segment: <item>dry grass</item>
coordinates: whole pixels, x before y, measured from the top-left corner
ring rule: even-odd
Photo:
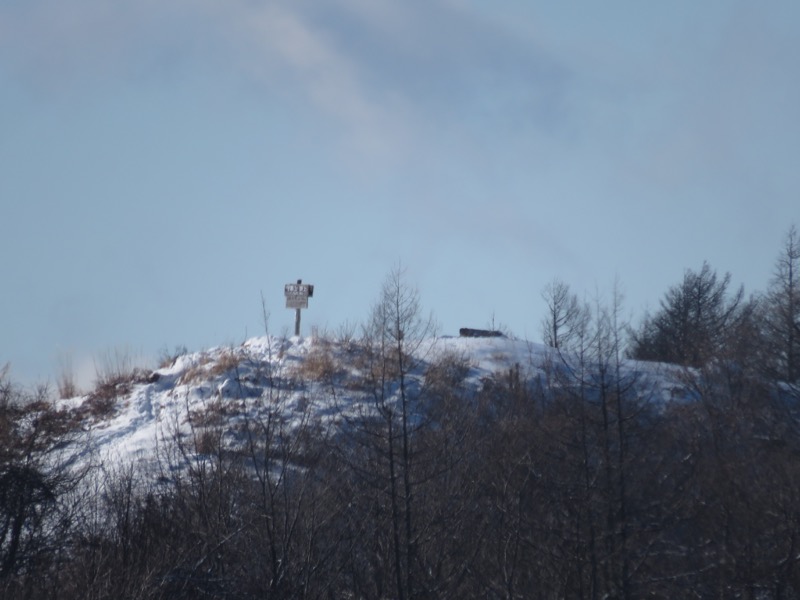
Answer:
[[[114,414],[117,404],[117,395],[96,394],[93,392],[87,399],[83,406],[85,410],[85,415],[96,420],[101,420],[109,417]]]
[[[96,377],[95,382],[97,387],[110,386],[125,382],[130,382],[143,377],[144,370],[136,364],[142,362],[135,358],[130,350],[125,348],[104,352],[99,358],[95,360],[95,371]]]
[[[292,375],[302,380],[321,382],[328,382],[339,375],[344,372],[342,366],[336,358],[329,342],[321,340],[315,343],[309,353],[299,362],[292,369]]]
[[[80,391],[76,383],[74,369],[71,356],[64,354],[59,357],[59,374],[56,382],[58,393],[60,399],[67,399],[76,397],[80,395]]]
[[[152,383],[157,379],[157,375],[149,370],[138,368],[130,368],[129,370],[109,371],[98,373],[98,378],[95,384],[95,388],[89,393],[83,408],[84,413],[96,419],[102,419],[111,416],[115,411],[119,399],[130,394],[134,384]]]
[[[178,381],[178,384],[183,385],[188,385],[202,378],[206,377],[206,371],[207,373],[206,365],[211,362],[211,357],[204,352],[200,357],[197,364],[189,368],[183,373]]]
[[[228,372],[237,368],[244,359],[243,355],[234,351],[232,348],[224,351],[216,361],[209,355],[205,353],[201,355],[199,362],[184,373],[179,380],[179,384],[187,385],[199,380],[208,380]]]
[[[221,426],[228,422],[229,416],[234,413],[233,407],[228,402],[223,402],[220,398],[216,398],[203,407],[202,409],[191,411],[189,415],[189,419],[192,425],[198,427],[210,427]]]
[[[66,376],[62,374],[59,377],[57,382],[58,394],[60,399],[65,399],[74,398],[80,395],[80,389],[78,388],[72,375]]]
[[[468,357],[458,353],[449,353],[437,358],[427,369],[425,375],[425,383],[427,387],[435,389],[444,390],[454,389],[461,385],[472,367],[472,365]]]
[[[170,352],[166,347],[160,352],[158,363],[158,368],[168,368],[174,366],[177,359],[189,353],[185,345],[176,346],[176,347]]]
[[[84,404],[85,412],[90,416],[96,419],[102,419],[111,416],[114,412],[119,398],[125,396],[130,393],[134,380],[132,374],[126,377],[119,377],[111,379],[98,380],[94,389],[88,396]]]
[[[240,365],[243,360],[243,356],[239,353],[234,352],[232,348],[223,353],[220,358],[208,369],[209,377],[215,377],[236,369]]]
[[[216,455],[220,450],[220,439],[219,432],[212,429],[202,429],[196,433],[194,442],[195,444],[195,452],[202,455]]]

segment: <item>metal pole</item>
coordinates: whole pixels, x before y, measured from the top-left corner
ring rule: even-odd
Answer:
[[[296,309],[295,330],[295,336],[299,338],[300,334],[301,308]],[[302,283],[302,279],[297,279],[298,286]]]

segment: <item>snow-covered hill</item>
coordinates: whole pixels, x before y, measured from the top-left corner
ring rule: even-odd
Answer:
[[[100,457],[151,460],[160,444],[214,426],[229,443],[236,443],[238,426],[243,420],[260,418],[266,410],[288,430],[310,422],[325,429],[348,415],[363,414],[371,408],[373,399],[358,382],[363,380],[363,365],[359,365],[359,346],[356,342],[297,337],[283,338],[267,336],[251,339],[236,347],[219,347],[179,356],[169,364],[151,372],[132,375],[127,379],[100,386],[91,393],[60,402],[59,408],[73,410],[85,415],[86,451]],[[528,381],[545,381],[563,361],[544,346],[505,337],[482,338],[441,337],[425,340],[416,347],[416,367],[409,375],[410,385],[420,387],[429,366],[447,357],[453,357],[467,369],[462,385],[471,393],[477,393],[489,378],[503,379],[513,372]],[[670,398],[678,384],[663,366],[628,361],[626,371],[655,380],[658,391],[653,397],[660,400]]]
[[[653,597],[679,597],[686,574],[703,582],[710,570],[726,566],[731,546],[716,539],[718,505],[736,516],[726,522],[747,557],[754,534],[764,548],[764,565],[781,565],[796,535],[796,520],[772,517],[797,504],[796,469],[787,469],[797,451],[797,432],[786,426],[787,413],[758,388],[740,387],[735,363],[693,371],[663,364],[618,360],[607,337],[590,337],[583,353],[566,356],[548,347],[504,337],[483,338],[406,336],[386,327],[361,339],[260,337],[238,345],[173,356],[155,371],[106,372],[89,394],[38,407],[12,408],[13,434],[25,451],[12,454],[11,481],[43,481],[60,502],[44,505],[54,526],[41,529],[47,548],[63,548],[48,577],[68,573],[77,597],[146,597],[170,597],[265,598],[387,598],[399,574],[412,573],[400,586],[426,586],[432,597],[492,597],[507,587],[507,573],[520,568],[515,597],[530,597],[543,580],[558,598],[575,576],[582,590],[601,583],[617,598],[619,585],[591,570],[592,559],[622,568],[628,559],[646,561],[645,573],[631,587]],[[27,449],[34,440],[40,449],[31,466]],[[404,567],[411,551],[420,567]],[[612,539],[614,547],[594,541]]]

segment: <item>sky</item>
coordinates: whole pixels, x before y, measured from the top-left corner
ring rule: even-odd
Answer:
[[[12,378],[27,383],[52,381],[67,368],[88,384],[105,356],[127,354],[147,363],[182,345],[191,350],[234,344],[265,333],[262,297],[270,334],[292,333],[295,311],[284,308],[283,285],[301,279],[316,286],[301,326],[331,332],[365,321],[387,274],[399,266],[444,335],[457,334],[459,327],[497,327],[538,342],[545,284],[557,277],[583,297],[607,297],[616,280],[625,295],[624,309],[634,324],[688,269],[699,270],[705,261],[750,293],[765,290],[787,229],[800,221],[800,4],[793,0],[552,2],[541,0],[224,0],[2,0],[0,15],[0,365],[10,362]]]

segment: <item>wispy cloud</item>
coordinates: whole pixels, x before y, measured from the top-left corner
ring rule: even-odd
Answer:
[[[470,121],[507,118],[509,105],[517,112],[548,112],[552,118],[553,97],[562,74],[551,59],[521,36],[451,2],[333,0],[329,3],[232,0],[223,4],[206,0],[175,0],[171,2],[121,0],[112,4],[99,0],[77,0],[67,4],[53,0],[32,0],[0,7],[0,68],[9,69],[24,81],[48,90],[128,77],[171,76],[183,69],[215,68],[235,72],[259,85],[265,94],[285,90],[331,121],[346,143],[363,157],[410,153],[415,133],[447,124],[451,127],[469,125]]]
[[[29,0],[0,6],[0,69],[48,93],[66,88],[76,90],[132,78],[179,79],[184,72],[222,71],[263,95],[265,105],[280,98],[288,119],[309,119],[322,124],[340,156],[350,156],[359,167],[418,161],[444,151],[461,153],[463,163],[480,169],[492,147],[522,148],[542,156],[568,152],[573,160],[606,161],[608,172],[621,181],[681,187],[694,180],[719,178],[731,164],[749,162],[751,142],[789,144],[795,130],[778,122],[798,104],[797,43],[764,14],[731,8],[691,21],[686,7],[656,15],[635,12],[623,26],[635,30],[639,53],[614,43],[614,31],[584,26],[585,34],[555,45],[559,35],[528,23],[521,28],[453,0],[348,0],[277,2],[190,0],[74,0]],[[663,33],[648,39],[656,17],[664,17]]]
[[[384,95],[368,86],[362,64],[323,27],[298,11],[289,10],[281,4],[276,3],[241,11],[230,33],[239,43],[238,66],[267,86],[276,84],[292,86],[309,105],[331,118],[347,131],[348,143],[358,150],[360,155],[382,155],[403,144],[406,135],[403,124],[407,119],[402,101]]]

